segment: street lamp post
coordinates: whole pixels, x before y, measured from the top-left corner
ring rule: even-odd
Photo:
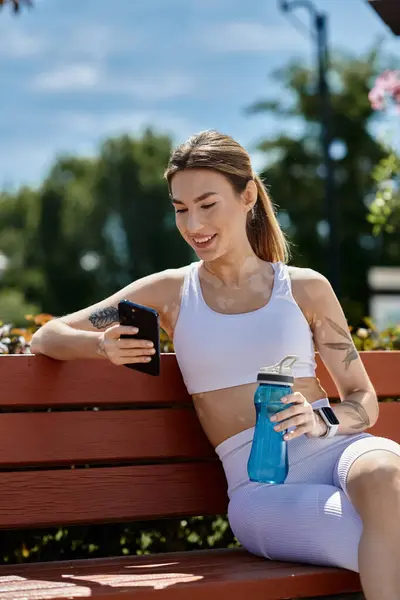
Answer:
[[[324,170],[324,211],[328,225],[327,261],[328,277],[337,295],[340,295],[340,249],[339,226],[339,207],[334,192],[334,181],[333,164],[330,152],[331,140],[330,113],[330,101],[329,86],[327,80],[327,72],[329,63],[327,35],[327,18],[325,14],[319,13],[309,0],[278,0],[282,11],[287,13],[298,8],[306,8],[311,15],[315,32],[318,70],[318,91],[320,99],[321,131],[321,142]]]

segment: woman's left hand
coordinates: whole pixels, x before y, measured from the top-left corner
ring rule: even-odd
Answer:
[[[282,398],[281,401],[287,404],[293,404],[271,417],[271,421],[275,424],[274,429],[277,431],[283,431],[292,427],[297,428],[290,432],[286,432],[284,436],[285,440],[293,439],[304,434],[308,437],[321,437],[326,431],[326,426],[323,422],[318,413],[315,413],[312,406],[300,392],[296,392]]]

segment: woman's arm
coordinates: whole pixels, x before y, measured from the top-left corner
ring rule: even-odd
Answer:
[[[339,392],[341,403],[331,405],[340,423],[338,434],[351,434],[363,431],[376,423],[379,413],[379,406],[375,391],[363,364],[353,343],[343,311],[337,298],[328,280],[322,275],[309,269],[298,269],[293,288],[294,293],[300,286],[301,307],[312,329],[315,346],[328,370]]]
[[[182,276],[178,269],[169,269],[140,279],[127,286],[110,297],[96,304],[66,316],[50,321],[38,330],[31,339],[31,351],[35,354],[43,354],[59,360],[70,360],[84,358],[101,358],[105,356],[102,346],[103,342],[103,332],[109,328],[118,324],[118,304],[120,300],[127,299],[154,308],[159,312],[161,328],[168,328],[168,316],[173,311],[178,309],[177,298],[179,298],[179,289]]]

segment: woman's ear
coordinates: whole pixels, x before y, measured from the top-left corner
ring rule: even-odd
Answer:
[[[242,196],[247,213],[253,208],[257,201],[258,195],[257,186],[253,179],[247,182],[246,187],[242,194]]]

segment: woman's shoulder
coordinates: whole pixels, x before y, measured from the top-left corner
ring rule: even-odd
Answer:
[[[293,293],[298,301],[299,299],[302,304],[307,303],[314,302],[327,297],[332,293],[332,289],[328,279],[322,274],[314,269],[294,266],[288,266],[288,272],[290,277]]]

